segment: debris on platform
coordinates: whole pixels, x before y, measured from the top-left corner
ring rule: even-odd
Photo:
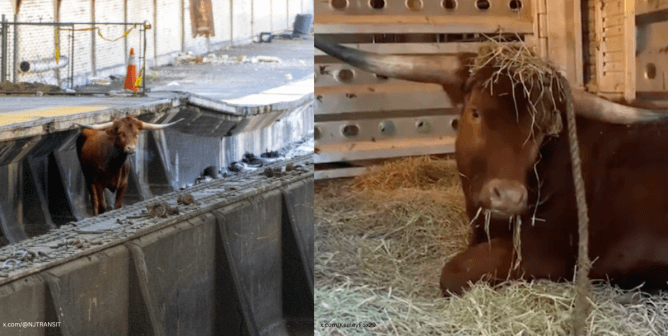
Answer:
[[[54,92],[62,92],[59,86],[45,84],[34,82],[26,82],[14,83],[7,81],[3,81],[5,82],[0,83],[0,93],[21,93]]]
[[[111,78],[107,77],[88,77],[89,84],[95,85],[99,85],[106,86],[111,85]]]
[[[272,56],[257,56],[252,59],[252,63],[261,62],[279,63],[281,62],[280,58]]]
[[[204,56],[196,56],[191,52],[184,54],[180,54],[176,56],[174,63],[180,65],[205,64],[226,64],[243,63],[241,64],[250,63],[280,63],[281,59],[274,56],[261,56],[249,57],[245,55],[241,55],[230,57],[229,55],[225,54],[218,56],[214,53],[210,53]]]
[[[268,151],[266,152],[261,154],[260,157],[263,158],[276,158],[280,157],[280,155],[278,151]]]
[[[177,199],[177,204],[190,205],[196,202],[195,201],[193,195],[189,193],[183,193],[185,194],[181,194]]]
[[[147,209],[146,217],[151,218],[159,217],[161,218],[165,218],[172,215],[178,215],[180,212],[178,208],[179,207],[173,208],[167,203],[165,202],[152,202],[146,205]]]
[[[253,154],[249,152],[247,152],[243,154],[242,162],[256,168],[262,167],[264,165],[264,161]]]

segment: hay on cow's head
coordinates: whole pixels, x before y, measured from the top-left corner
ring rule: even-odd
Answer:
[[[478,55],[474,60],[470,70],[471,76],[474,76],[487,67],[494,69],[493,75],[482,84],[494,94],[494,85],[502,75],[509,79],[513,87],[511,91],[515,103],[516,113],[519,114],[516,95],[514,89],[519,85],[524,96],[528,101],[527,107],[535,126],[544,133],[550,135],[557,135],[563,128],[559,106],[567,106],[562,102],[565,98],[561,81],[565,80],[554,65],[533,53],[523,42],[504,43],[492,39],[480,49]]]

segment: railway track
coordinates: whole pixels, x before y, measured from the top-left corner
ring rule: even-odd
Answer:
[[[245,200],[252,202],[263,193],[314,176],[313,155],[309,154],[269,164],[263,168],[222,179],[213,180],[134,204],[77,222],[72,222],[48,233],[0,248],[0,285],[19,279],[62,264],[72,260],[84,257],[118,245],[223,207]]]

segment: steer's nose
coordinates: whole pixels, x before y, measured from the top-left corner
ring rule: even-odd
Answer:
[[[136,146],[134,145],[127,145],[125,148],[125,152],[128,154],[133,154],[135,152],[136,148]]]
[[[490,210],[495,210],[508,215],[514,215],[519,214],[527,208],[527,190],[524,185],[516,181],[500,179],[493,179],[483,186],[481,193],[481,202],[484,207]]]

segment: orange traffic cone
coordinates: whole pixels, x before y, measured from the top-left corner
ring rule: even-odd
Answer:
[[[135,85],[137,78],[136,65],[136,61],[134,53],[134,48],[131,48],[128,63],[125,84],[124,89],[129,90],[135,92],[139,91]]]

